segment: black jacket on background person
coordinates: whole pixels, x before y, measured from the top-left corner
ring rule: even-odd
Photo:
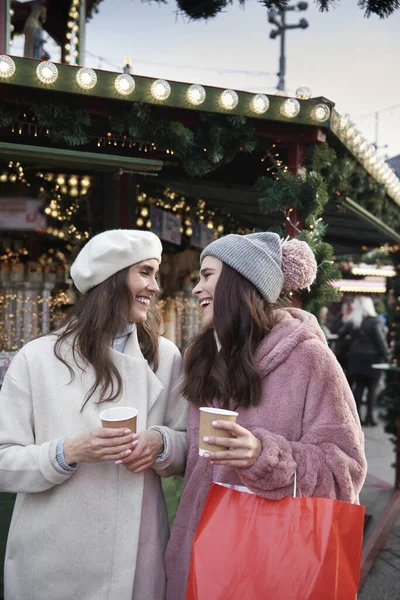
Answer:
[[[360,328],[355,329],[350,320],[339,332],[340,338],[349,336],[351,341],[350,344],[348,358],[348,375],[351,377],[357,375],[361,375],[373,379],[380,379],[381,371],[372,368],[372,364],[386,362],[388,361],[388,348],[382,324],[379,317],[368,316],[363,318]]]

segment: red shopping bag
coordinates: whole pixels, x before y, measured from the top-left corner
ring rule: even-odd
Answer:
[[[364,507],[330,499],[316,498],[286,498],[279,501],[267,500],[256,495],[212,484],[195,536],[192,551],[186,596],[187,600],[355,600],[359,583],[364,515]]]

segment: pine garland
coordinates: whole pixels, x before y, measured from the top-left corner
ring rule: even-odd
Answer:
[[[251,153],[256,148],[256,136],[255,129],[249,125],[245,117],[199,113],[200,124],[196,127],[189,127],[178,121],[171,121],[152,107],[141,103],[132,103],[129,109],[112,115],[108,126],[104,120],[91,118],[86,109],[77,107],[63,99],[51,101],[44,98],[33,100],[25,100],[22,105],[31,107],[23,109],[29,120],[24,119],[20,110],[13,105],[0,104],[0,128],[14,125],[22,129],[26,126],[44,130],[51,141],[58,146],[74,147],[85,146],[96,141],[99,137],[106,138],[108,133],[130,136],[139,147],[154,145],[161,151],[169,151],[180,160],[183,168],[189,176],[200,177],[217,169],[233,160],[239,152]]]
[[[191,20],[206,20],[215,17],[226,9],[229,4],[233,4],[233,0],[177,0],[179,11]],[[400,6],[399,0],[359,0],[358,5],[364,12],[365,17],[376,15],[383,19],[388,17],[394,13]],[[281,9],[287,5],[288,0],[258,0],[268,9],[272,8]],[[337,3],[335,0],[315,0],[315,3],[322,12],[327,12],[336,7]],[[154,1],[158,3],[165,3],[167,0],[148,0],[149,2]],[[246,0],[239,0],[240,5],[246,5]]]
[[[87,110],[82,108],[76,108],[66,103],[58,104],[60,103],[44,102],[32,102],[32,111],[39,125],[48,129],[50,139],[54,142],[64,141],[68,146],[80,146],[89,142],[88,129],[91,123],[90,116]]]
[[[179,158],[186,173],[193,177],[200,177],[232,161],[239,152],[252,152],[256,146],[256,136],[254,128],[248,125],[246,118],[200,113],[201,125],[194,129],[190,128],[178,121],[171,121],[165,117],[156,115],[152,107],[138,103],[132,103],[130,109],[112,116],[110,129],[120,135],[127,134],[135,138],[142,144],[154,143],[159,150],[172,150],[175,156]]]
[[[387,196],[383,185],[379,184],[360,164],[348,155],[338,159],[336,152],[326,143],[312,145],[309,149],[306,160],[307,168],[320,174],[326,183],[326,190],[330,198],[338,198],[348,196],[383,221],[390,224],[392,228],[396,229],[400,228],[400,211],[396,204]]]
[[[307,215],[305,225],[310,226],[321,215],[328,200],[328,196],[324,180],[320,174],[316,172],[307,172],[306,177],[288,172],[280,175],[279,181],[266,177],[258,179],[256,183],[256,188],[261,194],[259,198],[260,208],[267,214],[276,211],[278,207],[285,210],[292,207],[299,211],[302,215]]]
[[[323,241],[326,231],[326,225],[320,222],[314,230],[301,232],[298,239],[306,241],[310,246],[314,253],[318,266],[316,279],[310,290],[302,290],[300,293],[302,300],[302,307],[311,312],[316,312],[317,308],[330,302],[340,302],[341,292],[332,286],[330,282],[341,278],[341,274],[334,263],[334,250],[331,245]]]
[[[29,113],[30,119],[29,123],[21,117],[21,109],[14,105],[0,104],[0,128],[11,126],[22,127],[25,125],[32,126],[46,131],[50,140],[56,143],[62,142],[67,146],[71,146],[75,147],[84,145],[89,142],[89,130],[91,123],[90,115],[86,109],[76,108],[72,102],[54,102],[46,100],[33,100],[30,104],[30,108],[26,108],[24,112]]]
[[[18,120],[18,109],[15,105],[10,107],[2,104],[0,104],[0,128],[6,127],[11,125]]]
[[[387,281],[393,297],[393,303],[388,306],[388,324],[391,338],[390,347],[392,362],[399,367],[400,364],[400,250],[392,254],[393,265],[396,271],[396,276]],[[394,444],[397,444],[397,423],[400,416],[400,395],[399,390],[400,378],[400,374],[389,370],[387,374],[385,388],[380,396],[380,400],[384,408],[383,417],[385,424],[385,431],[393,436],[392,440]]]
[[[227,7],[227,5],[231,3],[230,0],[177,0],[177,4],[180,11],[192,20],[210,19],[216,16]]]
[[[86,21],[90,20],[93,16],[93,13],[98,14],[99,11],[98,6],[102,0],[88,0],[86,15]]]
[[[340,300],[340,292],[329,283],[333,280],[341,278],[340,272],[334,265],[333,257],[334,253],[333,247],[323,241],[326,231],[326,226],[320,217],[329,198],[326,183],[321,174],[315,171],[307,171],[305,176],[288,172],[280,174],[279,181],[267,177],[259,178],[256,183],[256,188],[260,193],[259,200],[261,211],[268,214],[281,210],[285,213],[289,208],[295,208],[301,215],[306,215],[304,224],[307,229],[299,230],[298,239],[305,241],[309,244],[314,253],[318,265],[317,278],[309,291],[304,289],[301,293],[303,309],[313,311],[318,305]]]

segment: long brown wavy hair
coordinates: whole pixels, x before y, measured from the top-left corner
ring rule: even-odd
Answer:
[[[83,407],[98,389],[101,402],[115,400],[120,395],[123,386],[121,376],[111,358],[110,347],[117,334],[125,329],[128,323],[130,310],[133,300],[133,296],[128,284],[129,267],[116,273],[100,284],[91,289],[69,312],[64,323],[61,331],[56,334],[57,338],[54,348],[54,352],[57,358],[68,367],[72,380],[75,376],[73,368],[62,354],[62,345],[65,340],[71,345],[73,361],[80,370],[84,370],[85,366],[89,364],[93,368],[95,375],[95,380],[85,397]],[[158,367],[158,343],[160,319],[155,305],[151,305],[146,322],[137,324],[138,341],[143,355],[155,372]]]
[[[184,394],[187,400],[197,405],[210,405],[214,399],[218,399],[220,408],[231,408],[256,406],[261,401],[261,380],[254,363],[254,355],[260,343],[277,322],[276,306],[265,300],[254,286],[236,271],[224,263],[215,290],[213,302],[215,332],[221,345],[218,353],[213,329],[205,329],[190,341],[186,355]]]

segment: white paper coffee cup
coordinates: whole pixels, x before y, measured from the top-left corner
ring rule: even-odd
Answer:
[[[103,427],[108,428],[125,428],[130,429],[134,433],[136,433],[137,425],[137,417],[138,413],[137,409],[130,407],[115,407],[104,410],[100,413],[100,417]]]
[[[230,432],[224,429],[218,429],[212,426],[212,422],[216,420],[232,422],[236,422],[238,413],[234,411],[209,407],[200,407],[199,444],[199,455],[203,456],[205,452],[221,451],[225,447],[206,443],[203,440],[204,437],[224,437],[229,438],[233,437]]]

